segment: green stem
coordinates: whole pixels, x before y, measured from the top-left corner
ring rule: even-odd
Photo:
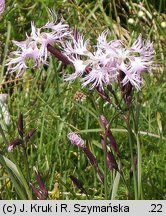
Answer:
[[[126,186],[128,194],[128,198],[130,199],[130,189],[125,179],[124,174],[122,169],[121,169],[117,172],[119,172],[121,176],[123,181]]]
[[[30,183],[31,181],[29,167],[29,163],[27,154],[27,150],[24,142],[23,144],[23,150],[25,159],[25,163],[27,175],[27,182]]]
[[[76,196],[76,195],[73,191],[73,190],[68,187],[67,184],[65,184],[61,178],[58,178],[58,180],[62,186],[64,186],[75,198]],[[63,192],[62,193],[63,195]]]
[[[135,200],[139,199],[138,198],[137,185],[136,172],[134,162],[133,148],[132,137],[132,131],[130,125],[129,115],[128,114],[127,120],[127,124],[128,132],[129,140],[130,152],[131,158],[131,162],[133,173],[134,184],[134,188]]]
[[[106,139],[107,135],[105,133],[104,136],[104,147],[105,145],[104,150],[104,185],[105,199],[106,201],[108,199],[107,194],[108,190],[107,185],[107,154]]]
[[[1,134],[3,139],[7,146],[9,143],[6,137],[2,127],[0,123],[0,134]]]
[[[142,160],[141,153],[141,149],[139,139],[138,133],[136,136],[137,144],[137,150],[138,160],[137,165],[138,175],[137,180],[138,178],[138,199],[141,199],[141,190],[142,192],[141,183],[141,164]]]

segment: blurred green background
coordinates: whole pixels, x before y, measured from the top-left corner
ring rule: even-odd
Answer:
[[[101,150],[100,137],[100,127],[96,118],[98,118],[98,111],[94,105],[97,101],[100,106],[100,111],[104,112],[108,119],[112,118],[115,112],[114,108],[109,106],[99,97],[95,91],[89,92],[87,88],[82,89],[79,80],[72,83],[63,82],[63,74],[67,71],[72,71],[70,67],[64,65],[53,57],[50,56],[49,62],[49,66],[42,66],[35,70],[27,70],[25,74],[17,81],[14,73],[9,76],[5,76],[6,69],[5,64],[8,54],[16,48],[12,45],[12,40],[25,40],[25,33],[30,34],[32,20],[39,28],[48,21],[48,8],[54,9],[57,15],[57,20],[63,17],[71,28],[76,27],[94,42],[97,35],[107,28],[110,30],[109,39],[121,39],[125,41],[133,41],[141,32],[144,39],[149,39],[154,42],[154,47],[156,52],[154,66],[152,73],[144,75],[145,83],[139,95],[140,111],[139,125],[142,156],[142,190],[144,195],[143,199],[166,199],[166,94],[166,43],[166,0],[155,1],[143,0],[135,1],[109,0],[63,0],[31,1],[27,0],[21,1],[13,1],[7,0],[5,12],[0,19],[0,49],[1,93],[8,93],[8,108],[10,115],[10,125],[5,125],[4,121],[0,121],[8,143],[18,136],[17,129],[17,121],[19,113],[22,112],[24,116],[25,130],[27,132],[32,128],[37,128],[37,132],[30,141],[28,148],[28,154],[31,171],[33,166],[37,167],[41,173],[48,190],[54,192],[49,195],[50,199],[86,199],[73,184],[68,176],[73,175],[82,180],[89,194],[91,199],[103,199],[103,186],[99,181],[94,170],[90,165],[82,152],[72,145],[67,139],[67,133],[78,128],[80,133],[96,156],[102,169],[103,165],[103,154]],[[128,182],[130,182],[129,176],[131,167],[128,138],[122,116],[112,122],[111,127],[122,154],[123,171]],[[19,199],[4,167],[0,166],[0,199]],[[14,149],[13,153],[8,153],[6,144],[2,136],[0,138],[0,153],[10,158],[10,154],[13,154],[26,176],[22,150],[18,147]],[[129,199],[123,181],[120,179],[116,199]],[[85,101],[75,101],[75,95],[78,90],[87,96]],[[108,181],[111,189],[115,175],[115,170],[108,177]],[[53,188],[56,181],[60,187]],[[32,170],[31,178],[35,181],[34,175]],[[133,189],[131,185],[131,195]]]

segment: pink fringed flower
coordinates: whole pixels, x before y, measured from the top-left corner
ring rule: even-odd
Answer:
[[[17,77],[18,77],[23,74],[23,73],[28,67],[27,63],[29,59],[32,59],[33,61],[33,66],[31,67],[35,68],[38,65],[40,60],[40,55],[39,57],[40,52],[38,48],[37,47],[35,42],[29,39],[25,40],[27,41],[18,42],[16,41],[12,41],[19,47],[17,51],[12,51],[14,52],[10,53],[16,57],[10,57],[8,60],[7,66],[10,66],[10,72],[14,72],[17,71]]]
[[[26,37],[28,38],[24,41],[20,42],[14,41],[15,45],[18,47],[17,50],[11,53],[14,56],[9,58],[7,64],[9,72],[17,72],[17,77],[23,74],[23,73],[28,67],[27,63],[28,59],[32,59],[33,63],[32,68],[33,68],[40,65],[40,63],[47,64],[48,54],[49,54],[47,48],[48,45],[54,45],[54,43],[61,43],[62,39],[67,36],[69,35],[68,26],[67,24],[63,24],[63,20],[62,20],[58,23],[56,23],[56,22],[52,20],[48,22],[42,27],[38,29],[32,21],[31,26],[31,35]],[[49,30],[50,32],[47,31]]]
[[[119,56],[120,62],[118,66],[118,69],[122,71],[125,75],[124,79],[122,80],[122,84],[125,85],[129,82],[138,90],[140,90],[141,86],[142,82],[143,84],[142,74],[144,71],[148,71],[149,70],[152,63],[152,58],[154,57],[154,53],[153,44],[149,41],[146,43],[145,44],[142,38],[142,35],[140,34],[136,41],[135,41],[131,47],[132,48],[125,48],[125,50],[123,52],[119,53]]]
[[[143,40],[141,34],[137,39],[130,48],[126,47],[120,40],[107,41],[108,30],[105,30],[97,39],[97,46],[90,46],[89,40],[84,40],[83,36],[77,33],[77,38],[71,35],[71,41],[66,43],[63,48],[64,48],[64,53],[72,63],[75,69],[74,73],[65,75],[65,81],[73,80],[80,76],[83,87],[89,85],[91,89],[95,87],[98,87],[102,89],[107,85],[110,85],[114,82],[118,82],[118,76],[120,71],[124,73],[124,77],[121,81],[123,86],[129,82],[139,91],[143,82],[142,75],[143,71],[148,71],[152,63],[152,59],[154,55],[153,45],[149,40],[146,44]]]
[[[48,56],[48,52],[47,47],[48,44],[53,45],[57,42],[61,43],[62,38],[67,37],[65,36],[69,35],[68,29],[68,25],[64,24],[62,24],[62,20],[60,23],[56,24],[52,22],[49,22],[44,25],[44,26],[40,28],[36,28],[33,22],[31,23],[32,33],[31,31],[31,36],[32,40],[34,40],[38,46],[40,50],[40,53],[41,59],[43,63],[47,63],[46,61]],[[50,29],[52,31],[50,32],[45,32],[46,29]]]

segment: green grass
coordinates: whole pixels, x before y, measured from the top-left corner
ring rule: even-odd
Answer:
[[[140,107],[138,122],[138,126],[141,157],[141,199],[166,199],[166,193],[166,155],[166,111],[165,107],[166,103],[166,61],[165,56],[166,52],[165,41],[166,29],[160,24],[164,21],[165,13],[164,9],[165,1],[160,0],[159,6],[148,0],[141,1],[129,1],[124,5],[120,5],[119,1],[96,0],[86,1],[77,0],[67,1],[57,0],[55,5],[53,0],[45,1],[15,1],[8,0],[6,8],[6,12],[2,15],[0,25],[0,48],[1,92],[8,94],[8,107],[10,115],[10,124],[6,126],[1,122],[4,137],[0,135],[0,154],[10,159],[13,163],[17,163],[24,177],[27,178],[23,150],[18,145],[11,154],[7,152],[7,143],[18,137],[17,124],[19,113],[22,112],[24,117],[24,128],[26,133],[32,128],[38,129],[28,144],[28,155],[30,171],[32,182],[36,182],[33,170],[33,166],[37,167],[41,174],[49,192],[53,191],[55,182],[58,182],[60,195],[55,198],[60,199],[87,199],[72,182],[69,175],[74,175],[83,182],[90,199],[105,199],[104,186],[99,180],[94,169],[90,164],[82,151],[68,141],[67,134],[71,131],[79,132],[99,161],[100,168],[104,173],[104,157],[101,148],[100,136],[102,132],[99,122],[99,112],[103,112],[111,122],[112,131],[119,146],[121,154],[121,161],[116,157],[122,167],[125,179],[130,188],[130,196],[128,196],[127,188],[123,180],[115,170],[107,170],[107,185],[108,191],[107,196],[108,200],[113,189],[112,198],[119,199],[135,199],[134,184],[133,178],[130,178],[131,161],[130,148],[126,126],[122,115],[114,116],[118,113],[115,108],[104,102],[95,91],[89,92],[87,88],[82,89],[78,80],[72,83],[63,81],[63,74],[72,69],[58,62],[54,57],[50,57],[48,67],[41,67],[36,70],[28,70],[18,81],[13,76],[3,79],[6,69],[4,64],[10,51],[14,50],[11,40],[25,40],[25,32],[30,33],[30,22],[34,21],[38,27],[47,22],[48,16],[47,7],[55,9],[58,17],[63,16],[70,26],[75,26],[93,40],[100,33],[106,28],[110,29],[109,39],[124,39],[129,38],[134,39],[142,32],[144,39],[151,39],[154,43],[156,54],[155,64],[158,66],[151,73],[144,76],[145,81],[144,86],[138,96],[136,91],[133,96],[134,100],[132,107],[134,118],[139,103]],[[22,185],[18,193],[7,167],[0,161],[0,199],[21,199],[26,198],[25,185]],[[73,97],[78,90],[86,94],[86,99],[82,102],[76,102]],[[137,152],[137,145],[136,138],[132,137],[134,157]],[[135,122],[131,120],[131,129],[135,132]],[[14,174],[14,179],[18,182],[18,177]],[[136,168],[136,177],[139,172]],[[49,199],[53,198],[50,193]],[[143,16],[139,17],[141,11]]]

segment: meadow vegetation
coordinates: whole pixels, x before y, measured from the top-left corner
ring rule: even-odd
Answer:
[[[7,0],[4,13],[0,16],[0,80],[1,93],[8,95],[7,109],[10,117],[9,123],[5,124],[4,113],[1,108],[0,137],[0,199],[36,199],[36,194],[29,183],[34,183],[35,187],[41,186],[40,178],[37,171],[34,171],[34,166],[38,170],[48,191],[48,199],[166,199],[166,76],[166,0],[157,1],[147,0],[136,1],[109,0],[55,0],[15,1]],[[127,127],[123,117],[117,107],[110,104],[99,95],[96,89],[90,90],[86,87],[82,88],[79,78],[72,82],[64,81],[63,75],[72,72],[72,67],[57,60],[54,56],[50,55],[48,65],[42,65],[35,69],[27,69],[23,75],[17,78],[15,73],[6,75],[7,68],[6,61],[11,51],[15,50],[12,40],[20,41],[25,39],[25,35],[30,33],[32,20],[39,27],[46,23],[49,15],[48,8],[54,9],[59,20],[63,15],[64,20],[72,28],[76,27],[78,31],[83,33],[95,43],[96,38],[104,29],[109,29],[108,37],[112,40],[119,39],[131,45],[141,32],[143,39],[153,41],[155,52],[153,67],[150,73],[144,73],[144,83],[141,91],[133,90],[131,109],[130,131]],[[119,168],[115,167],[111,170],[106,167],[105,154],[102,150],[101,139],[104,130],[101,126],[100,116],[102,112],[108,119],[112,133],[119,147],[120,157],[113,151],[115,159]],[[67,136],[72,131],[78,133],[84,140],[86,145],[97,158],[100,169],[104,174],[105,180],[103,184],[100,179],[94,167],[89,161],[81,148],[71,144]],[[9,143],[20,136],[18,130],[18,123],[22,117],[25,137],[32,128],[37,129],[26,143],[26,150],[19,145],[10,152],[7,150]],[[116,85],[112,87],[126,114],[128,111],[123,100],[119,89]],[[115,97],[109,92],[111,100],[116,104]],[[133,172],[133,161],[135,165]]]

